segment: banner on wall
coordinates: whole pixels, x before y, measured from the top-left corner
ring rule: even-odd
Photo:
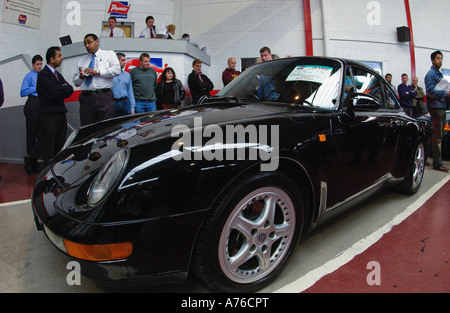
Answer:
[[[156,71],[158,79],[158,83],[160,80],[160,78],[164,70],[164,68],[168,66],[168,64],[165,64],[163,68],[163,59],[161,58],[150,58],[150,66]],[[125,66],[124,70],[128,72],[135,67],[139,67],[139,56],[135,57],[127,57],[127,62]]]
[[[112,17],[121,18],[126,19],[131,5],[126,1],[111,1],[107,14]]]
[[[40,27],[40,22],[42,7],[42,0],[4,0],[3,15],[2,21],[7,23],[39,29]]]

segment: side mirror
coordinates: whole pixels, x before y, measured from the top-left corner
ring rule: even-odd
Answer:
[[[380,100],[370,94],[360,93],[350,93],[347,98],[348,103],[347,106],[349,110],[355,111],[374,110],[378,110],[381,106]]]

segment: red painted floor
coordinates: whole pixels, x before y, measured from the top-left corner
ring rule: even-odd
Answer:
[[[30,199],[31,193],[36,179],[39,174],[34,174],[30,176],[27,175],[24,169],[24,166],[19,164],[12,164],[0,163],[0,203],[3,203]]]
[[[309,293],[337,292],[348,293],[450,293],[450,182],[448,182],[420,208],[403,222],[396,226],[371,247],[337,270],[330,274],[325,276],[304,292]],[[377,262],[375,267],[367,265],[373,261]],[[368,284],[368,278],[372,285]]]

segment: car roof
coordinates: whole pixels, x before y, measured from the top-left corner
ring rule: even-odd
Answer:
[[[358,61],[346,58],[335,57],[315,56],[296,56],[294,57],[290,57],[290,59],[300,59],[304,58],[319,59],[324,59],[335,60],[340,62],[344,64],[344,65],[357,66],[361,67],[375,73],[377,72],[374,69],[369,66]],[[273,60],[271,61],[277,61],[277,59]]]

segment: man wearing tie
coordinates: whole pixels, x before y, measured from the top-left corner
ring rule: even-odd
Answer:
[[[95,34],[87,34],[84,39],[84,44],[88,54],[82,57],[78,63],[78,73],[75,73],[73,79],[75,86],[80,87],[81,93],[79,98],[80,106],[80,118],[81,126],[83,126],[114,117],[114,98],[112,90],[114,77],[120,75],[121,69],[118,59],[114,51],[100,50],[98,38]]]
[[[154,24],[154,20],[153,16],[147,16],[146,20],[146,24],[148,26],[143,30],[141,32],[139,37],[142,38],[156,38],[156,32]]]
[[[123,30],[116,27],[116,25],[117,21],[115,17],[109,17],[108,22],[108,28],[102,31],[101,36],[102,37],[126,37],[124,32]]]
[[[39,99],[40,125],[39,129],[43,143],[43,153],[44,165],[48,165],[51,160],[61,149],[65,143],[67,131],[67,123],[66,114],[67,110],[64,103],[64,99],[68,98],[73,92],[73,88],[56,69],[61,65],[63,58],[59,47],[54,46],[48,49],[46,55],[47,64],[38,74],[36,87]]]

